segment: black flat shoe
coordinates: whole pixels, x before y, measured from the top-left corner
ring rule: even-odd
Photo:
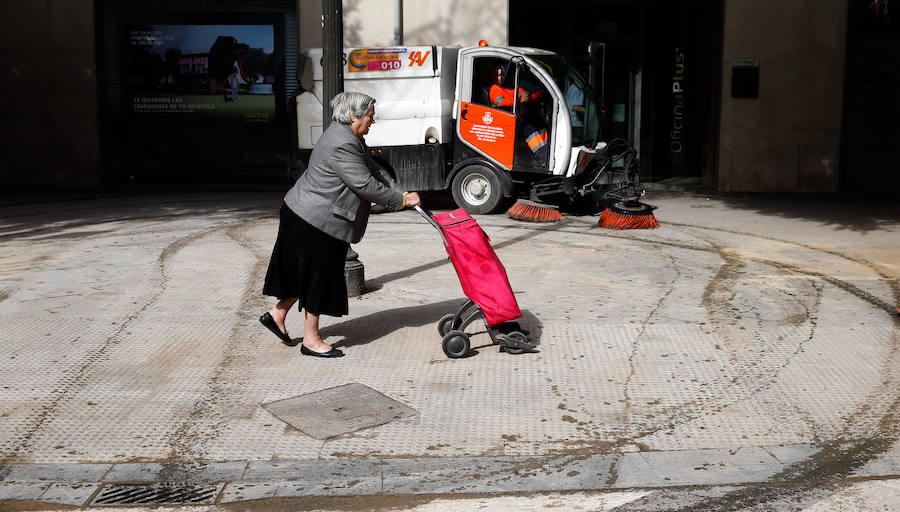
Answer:
[[[274,319],[268,311],[259,318],[260,323],[267,328],[280,339],[283,344],[292,347],[297,345],[302,342],[302,337],[296,340],[292,339],[288,334],[282,332],[275,322]]]
[[[301,346],[301,353],[304,355],[320,357],[328,358],[341,357],[345,355],[340,349],[334,348],[327,352],[323,353],[316,352],[302,345]]]

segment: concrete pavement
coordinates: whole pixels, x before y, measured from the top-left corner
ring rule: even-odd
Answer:
[[[900,377],[896,305],[900,303],[900,207],[830,199],[762,196],[719,196],[650,190],[661,229],[617,232],[598,228],[595,216],[574,216],[553,225],[521,223],[499,215],[477,217],[505,266],[523,312],[520,323],[540,345],[540,354],[511,355],[499,352],[481,329],[473,329],[471,356],[451,361],[442,353],[436,320],[455,309],[464,297],[436,232],[412,211],[373,215],[365,240],[354,246],[365,266],[368,292],[351,300],[349,317],[323,319],[323,333],[348,356],[333,361],[310,358],[282,345],[255,320],[271,304],[258,293],[277,226],[278,193],[220,193],[142,196],[0,207],[0,342],[4,355],[0,364],[0,501],[89,506],[122,485],[146,490],[156,484],[173,483],[196,490],[197,504],[315,496],[489,495],[506,493],[644,490],[621,510],[667,510],[690,502],[695,509],[734,506],[806,507],[871,481],[896,482],[900,466],[897,417]],[[416,416],[324,440],[314,439],[270,414],[260,405],[348,383],[361,383],[418,411]],[[287,320],[291,333],[302,333],[302,317],[294,312]],[[432,209],[447,208],[446,201],[432,200]],[[700,486],[704,492],[683,492],[683,486]]]

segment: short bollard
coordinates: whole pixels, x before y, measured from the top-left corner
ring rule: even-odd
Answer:
[[[363,263],[358,260],[358,254],[349,248],[345,264],[345,280],[347,289],[348,297],[353,297],[361,295],[365,292],[365,288],[364,267]]]

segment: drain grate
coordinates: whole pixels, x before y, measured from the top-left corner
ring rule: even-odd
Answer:
[[[313,438],[321,440],[371,427],[382,425],[392,421],[417,415],[417,411],[379,392],[359,383],[352,383],[265,404],[261,406],[277,417]]]
[[[204,486],[192,485],[151,485],[117,484],[104,487],[98,495],[91,501],[90,505],[129,504],[213,504],[220,490],[221,485]]]

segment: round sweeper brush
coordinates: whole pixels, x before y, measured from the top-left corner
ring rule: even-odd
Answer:
[[[519,199],[506,213],[509,218],[530,222],[547,223],[560,221],[566,218],[559,213],[558,207],[538,202],[523,199]]]
[[[612,229],[651,229],[658,228],[659,224],[653,214],[653,207],[636,201],[619,201],[608,206],[602,213],[598,222],[601,227]]]

